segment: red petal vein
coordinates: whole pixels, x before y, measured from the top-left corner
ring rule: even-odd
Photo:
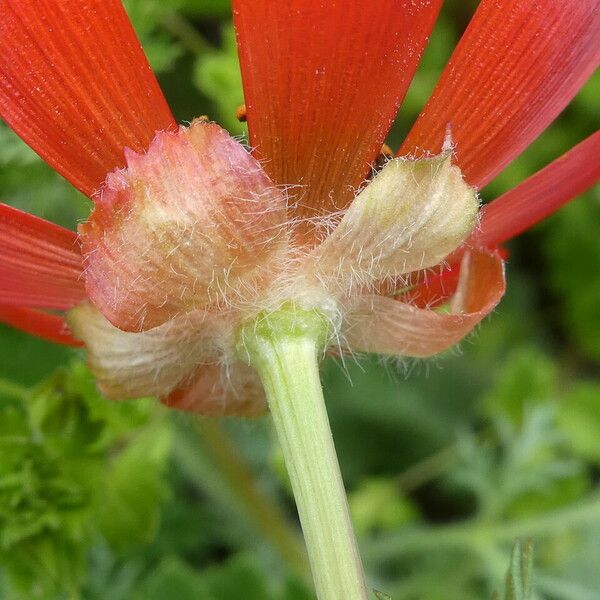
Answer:
[[[82,273],[82,262],[77,235],[54,224],[4,204],[0,204],[0,303],[62,310],[67,309],[82,301],[86,297]]]
[[[415,2],[411,0],[371,0],[367,2],[348,2],[344,0],[292,0],[281,2],[270,0],[234,0],[234,20],[236,25],[250,136],[256,155],[264,161],[264,167],[276,184],[298,186],[291,190],[300,217],[309,217],[344,208],[350,201],[368,173],[370,165],[376,157],[408,87],[438,13],[441,1]]]
[[[123,151],[126,146],[138,151],[146,150],[156,131],[174,127],[173,118],[133,30],[120,0],[0,0],[0,115],[38,154],[76,187],[89,196],[102,184],[107,173],[125,164]]]
[[[82,346],[82,343],[74,338],[70,333],[63,317],[28,308],[15,306],[4,305],[0,304],[0,322],[6,323],[27,333],[43,339],[64,345],[77,347]]]
[[[484,246],[493,247],[501,244],[525,231],[557,210],[566,203],[583,193],[600,179],[600,131],[597,131],[565,154],[517,186],[482,208],[481,224],[472,237],[472,242]]]
[[[431,97],[400,150],[400,154],[439,153],[449,124],[456,149],[456,159],[468,182],[480,189],[524,150],[557,116],[573,97],[600,62],[600,6],[597,0],[482,0],[473,18],[444,71]]]

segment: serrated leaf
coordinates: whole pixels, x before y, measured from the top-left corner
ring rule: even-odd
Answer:
[[[137,523],[156,522],[162,471],[168,452],[169,428],[163,420],[147,424],[152,413],[147,409],[120,408],[99,397],[89,372],[81,363],[75,363],[58,371],[30,391],[24,390],[22,396],[0,404],[0,560],[13,598],[56,598],[60,592],[75,596],[84,576],[87,551],[99,534],[98,509],[108,506],[101,503],[103,490],[110,490],[115,498],[127,496],[133,484],[142,480],[147,484],[139,489],[143,495]],[[111,414],[111,408],[117,412],[125,410],[132,418],[127,426],[125,414],[118,418]],[[140,467],[142,475],[132,476],[136,464]],[[117,507],[114,512],[115,519],[123,518]],[[134,498],[132,507],[140,506]]]

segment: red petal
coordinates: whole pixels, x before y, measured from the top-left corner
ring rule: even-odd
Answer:
[[[412,0],[370,0],[366,2],[307,0],[234,0],[234,18],[237,32],[251,142],[272,179],[278,184],[303,186],[303,191],[294,199],[301,204],[298,211],[305,217],[345,207],[361,184],[378,152],[408,87],[440,7],[441,0],[416,3]]]
[[[163,401],[164,405],[182,410],[197,412],[209,416],[242,416],[249,417],[262,415],[267,409],[266,398],[260,381],[254,370],[242,363],[237,363],[225,369],[218,365],[201,365],[187,382],[172,392]]]
[[[448,266],[444,265],[439,267],[432,272],[426,270],[421,271],[414,275],[414,286],[405,293],[395,297],[401,301],[422,308],[435,308],[442,304],[455,293],[458,285],[461,271],[459,261]]]
[[[7,122],[41,157],[85,194],[90,195],[100,186],[108,172],[125,164],[123,150],[126,146],[138,151],[145,151],[156,131],[174,126],[173,118],[148,64],[120,0],[0,0],[0,114]]]
[[[82,262],[77,235],[54,224],[4,204],[0,204],[0,303],[51,309],[67,309],[82,301],[86,297],[82,273]]]
[[[365,296],[349,315],[342,335],[349,349],[355,352],[365,352],[422,357],[431,356],[447,349],[460,341],[497,305],[505,292],[504,264],[497,254],[478,251],[474,251],[465,255],[462,262],[460,281],[452,302],[451,313],[446,313],[420,308],[385,296]]]
[[[28,308],[0,304],[0,321],[33,335],[49,341],[64,345],[77,347],[82,346],[81,342],[72,337],[70,333],[63,317]]]
[[[600,12],[597,0],[483,0],[449,62],[433,94],[400,150],[401,154],[427,152],[438,153],[442,145],[447,126],[450,125],[458,164],[470,184],[481,188],[517,156],[549,125],[568,103],[600,62]]]
[[[525,231],[557,210],[566,203],[583,193],[600,179],[600,130],[592,135],[546,167],[483,208],[480,228],[472,235],[472,242],[481,245],[491,247],[501,244]]]

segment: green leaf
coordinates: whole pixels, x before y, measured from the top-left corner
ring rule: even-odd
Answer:
[[[561,401],[559,405],[558,420],[559,427],[566,436],[570,447],[575,453],[600,464],[600,384],[593,382],[582,382],[577,384]]]
[[[273,598],[273,594],[269,589],[263,573],[259,569],[254,559],[245,555],[239,555],[220,566],[206,570],[203,574],[204,580],[208,585],[214,600],[231,600],[235,598],[242,598],[246,600],[267,600]]]
[[[177,5],[181,12],[191,16],[202,18],[226,18],[231,16],[231,0],[203,0],[200,2],[197,0],[169,0],[172,4]]]
[[[349,501],[354,526],[359,534],[372,531],[396,529],[415,519],[418,513],[412,502],[401,494],[394,480],[382,478],[371,478],[362,481],[360,487],[350,494]]]
[[[173,10],[180,3],[176,0],[125,0],[125,5],[127,12],[142,43],[145,53],[154,72],[158,73],[169,71],[173,66],[175,62],[183,53],[183,47],[176,41],[162,28],[161,23],[164,16],[169,10]]]
[[[169,422],[156,418],[148,403],[116,405],[101,398],[86,367],[80,363],[75,363],[55,373],[33,389],[0,404],[0,560],[11,592],[15,597],[38,598],[65,593],[76,596],[84,578],[88,548],[98,537],[103,514],[110,509],[116,526],[124,529],[123,523],[129,521],[125,534],[135,538],[155,527],[160,500],[164,497],[161,478],[169,448]],[[128,498],[127,515],[119,504],[107,501],[116,498]],[[134,485],[142,496],[138,498],[131,493]]]
[[[115,459],[112,463],[103,489],[97,491],[99,526],[104,536],[115,546],[124,547],[150,541],[155,534],[158,526],[160,504],[167,494],[163,479],[169,455],[171,438],[171,428],[169,422],[162,420],[141,431]]]
[[[146,581],[136,599],[143,600],[214,600],[214,596],[209,591],[203,577],[176,557],[168,557],[162,561],[156,569]]]
[[[20,166],[32,164],[41,160],[29,147],[8,128],[4,123],[0,122],[0,167],[8,167],[16,165]]]
[[[506,577],[504,600],[531,600],[532,596],[533,547],[533,542],[529,540],[523,544],[520,540],[516,540],[512,552],[510,565]]]
[[[483,401],[485,410],[488,415],[495,416],[501,415],[518,426],[522,424],[526,410],[534,405],[543,403],[553,399],[558,379],[558,370],[554,363],[539,350],[533,347],[525,347],[513,351],[504,364],[493,387],[484,397]]]
[[[549,272],[550,284],[558,295],[562,306],[559,314],[568,337],[575,342],[580,350],[596,360],[600,360],[600,292],[600,238],[596,227],[600,221],[600,203],[597,189],[589,192],[583,197],[561,209],[548,224],[545,247],[551,268]]]
[[[4,325],[0,323],[0,377],[22,385],[28,386],[36,384],[42,378],[47,376],[60,366],[68,362],[77,352],[70,348],[58,346]]]
[[[212,100],[217,107],[220,119],[225,127],[233,134],[243,134],[246,130],[245,125],[239,122],[236,117],[236,110],[244,101],[241,76],[234,29],[232,24],[227,24],[222,28],[223,48],[212,52],[200,55],[197,60],[194,69],[193,80],[198,89]]]

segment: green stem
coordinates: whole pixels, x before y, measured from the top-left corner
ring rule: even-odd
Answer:
[[[328,321],[319,311],[300,309],[287,305],[276,312],[259,318],[244,328],[240,337],[240,353],[257,371],[263,383],[294,493],[307,548],[318,600],[365,600],[367,596],[362,566],[349,514],[348,505],[331,434],[320,382],[318,363],[327,337]]]

